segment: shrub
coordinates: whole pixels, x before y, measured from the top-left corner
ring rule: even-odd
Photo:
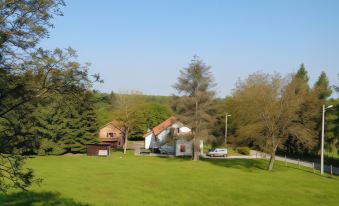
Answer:
[[[250,148],[246,147],[239,147],[235,150],[239,153],[245,155],[250,155]]]

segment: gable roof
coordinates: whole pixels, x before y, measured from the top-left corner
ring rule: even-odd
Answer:
[[[123,123],[117,120],[111,120],[113,121],[109,122],[103,126],[99,128],[101,129],[109,125],[111,125],[120,130],[123,128],[122,124]]]
[[[144,135],[144,137],[145,137],[152,133],[157,136],[158,135],[163,131],[169,127],[175,122],[176,118],[175,116],[171,116],[171,117],[167,119],[155,127],[149,132]]]
[[[157,126],[152,129],[153,133],[156,135],[160,134],[161,132],[169,127],[173,124],[176,119],[176,117],[172,116],[166,120],[165,121],[161,123]]]

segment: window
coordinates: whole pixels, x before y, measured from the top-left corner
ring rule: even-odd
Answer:
[[[180,152],[185,152],[186,150],[186,145],[180,145]]]
[[[107,135],[107,137],[114,137],[114,133],[110,132],[108,132]]]

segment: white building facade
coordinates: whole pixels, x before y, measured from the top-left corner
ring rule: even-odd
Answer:
[[[175,117],[171,117],[149,131],[144,137],[144,149],[159,150],[163,153],[169,154],[173,154],[177,156],[191,156],[193,152],[192,144],[192,140],[184,138],[189,136],[191,132],[191,129],[185,126],[181,122],[176,121]],[[201,140],[200,145],[200,151],[203,152],[203,143]],[[173,140],[174,135],[177,137]],[[176,138],[180,136],[182,138]]]

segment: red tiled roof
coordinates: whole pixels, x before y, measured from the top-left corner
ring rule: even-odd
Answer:
[[[161,132],[169,127],[173,124],[176,119],[176,117],[172,116],[155,127],[153,128],[151,132],[149,132],[143,136],[145,137],[151,133],[152,132],[153,132],[155,136],[156,135],[160,134]]]

